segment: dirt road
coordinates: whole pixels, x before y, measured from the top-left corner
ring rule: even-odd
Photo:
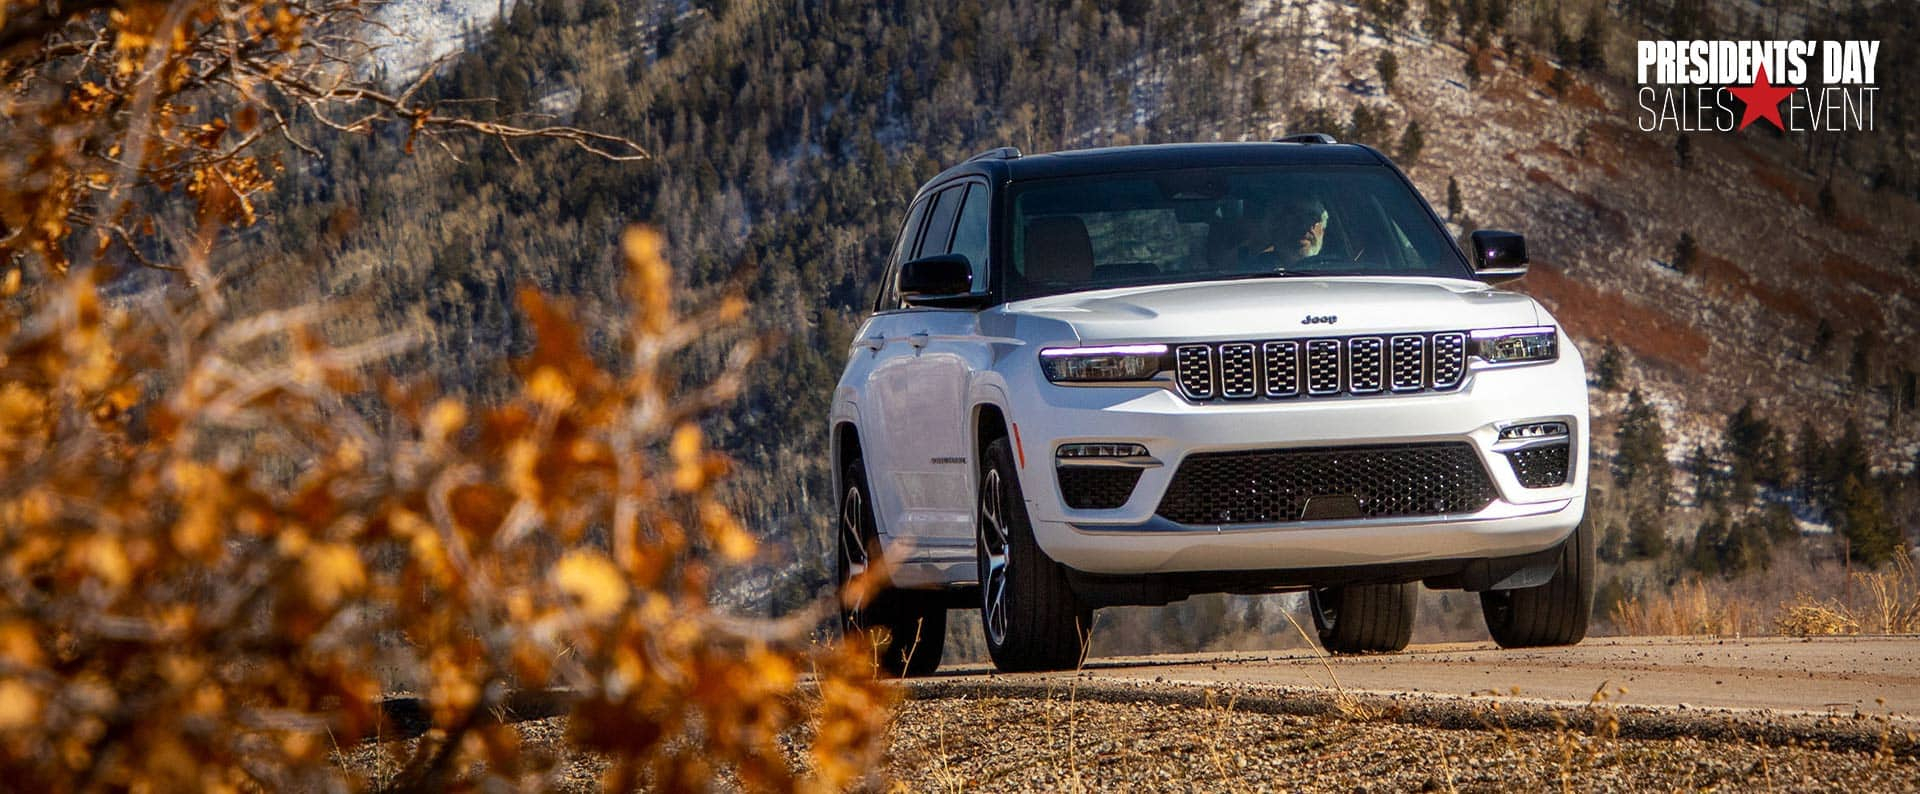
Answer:
[[[1166,656],[1092,660],[1077,677],[1084,681],[1332,689],[1381,694],[1407,693],[1438,696],[1533,700],[1584,706],[1604,684],[1614,704],[1673,708],[1757,710],[1792,714],[1892,716],[1901,719],[1920,719],[1920,636],[1895,637],[1707,639],[1657,638],[1603,638],[1566,648],[1506,652],[1486,643],[1418,646],[1398,655],[1325,658],[1311,651]],[[955,683],[1036,681],[1071,674],[994,676],[986,665],[943,668],[943,680]]]
[[[980,665],[945,668],[942,676],[905,683],[909,696],[893,726],[887,775],[918,790],[1461,791],[1591,790],[1596,791],[1920,791],[1920,637],[1801,640],[1603,639],[1564,649],[1504,652],[1484,643],[1419,647],[1399,655],[1325,659],[1312,652],[1244,653],[1096,660],[1077,673],[999,675]]]

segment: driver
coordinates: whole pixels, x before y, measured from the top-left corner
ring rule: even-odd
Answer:
[[[1319,255],[1323,247],[1329,213],[1318,199],[1307,197],[1283,200],[1271,206],[1265,216],[1255,244],[1263,237],[1267,244],[1252,255],[1250,264],[1262,268],[1282,269],[1302,260]]]

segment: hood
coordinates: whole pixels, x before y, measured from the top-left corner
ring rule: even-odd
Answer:
[[[1028,299],[1006,305],[1010,313],[1054,320],[1071,326],[1081,341],[1167,341],[1257,339],[1529,326],[1551,322],[1530,297],[1491,289],[1479,282],[1432,278],[1330,277],[1254,279],[1127,288]],[[1311,316],[1321,322],[1304,322]]]

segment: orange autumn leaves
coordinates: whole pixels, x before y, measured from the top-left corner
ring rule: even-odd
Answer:
[[[730,400],[755,340],[739,338],[728,370],[691,392],[671,389],[661,373],[685,345],[724,333],[744,305],[728,296],[689,316],[677,312],[660,238],[642,230],[623,238],[632,302],[619,361],[595,361],[568,306],[529,291],[520,300],[537,345],[516,367],[518,389],[497,404],[478,404],[366,375],[371,359],[330,348],[307,331],[308,310],[216,321],[200,305],[108,306],[85,277],[53,283],[0,319],[0,571],[0,745],[0,775],[26,789],[66,790],[91,784],[165,789],[309,788],[398,782],[431,787],[544,787],[556,759],[522,754],[517,733],[493,717],[513,690],[563,687],[572,694],[571,742],[608,760],[605,784],[704,788],[722,768],[753,789],[843,788],[875,766],[892,694],[876,681],[858,648],[811,648],[805,627],[753,626],[715,611],[707,589],[715,567],[752,560],[757,543],[718,498],[729,463],[709,449],[695,425],[703,409]],[[349,777],[332,752],[394,728],[373,705],[382,692],[402,686],[428,702],[433,730],[397,753],[392,779]]]

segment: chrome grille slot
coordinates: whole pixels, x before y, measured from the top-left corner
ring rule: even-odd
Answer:
[[[1255,397],[1259,389],[1255,368],[1255,346],[1250,343],[1228,343],[1219,346],[1220,371],[1220,390],[1223,397],[1241,399]]]
[[[1309,394],[1318,396],[1339,393],[1341,384],[1340,371],[1341,345],[1339,340],[1331,339],[1317,339],[1307,342],[1307,384]]]
[[[1286,397],[1298,395],[1301,389],[1298,376],[1298,343],[1290,341],[1266,342],[1263,347],[1265,374],[1265,394],[1269,397]]]
[[[1205,345],[1188,345],[1177,348],[1176,372],[1179,385],[1188,397],[1202,400],[1214,397],[1211,348]]]
[[[1465,371],[1465,335],[1461,333],[1443,333],[1433,335],[1432,387],[1439,390],[1449,389],[1459,384]]]
[[[1395,392],[1418,391],[1425,385],[1425,340],[1423,336],[1412,335],[1391,337],[1390,388]]]
[[[1348,340],[1347,347],[1349,390],[1355,394],[1379,393],[1382,389],[1382,357],[1383,341],[1378,337],[1363,337]]]

